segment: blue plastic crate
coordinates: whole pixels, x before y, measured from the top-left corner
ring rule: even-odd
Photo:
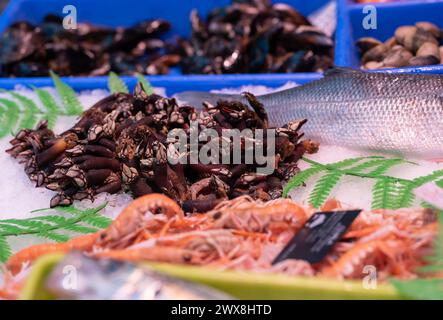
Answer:
[[[171,0],[167,1],[147,0],[71,0],[67,2],[58,0],[12,0],[0,18],[0,33],[12,23],[20,20],[24,20],[34,23],[40,23],[46,14],[52,13],[62,15],[62,8],[69,3],[77,8],[78,21],[114,27],[119,26],[130,26],[143,20],[154,18],[162,18],[172,22],[172,28],[168,35],[178,35],[187,36],[190,32],[189,16],[192,9],[196,8],[203,16],[216,7],[229,4],[231,0]],[[168,93],[173,93],[182,90],[206,90],[218,88],[240,86],[246,84],[259,84],[274,87],[282,85],[288,81],[303,83],[312,79],[319,78],[319,74],[311,73],[281,74],[220,75],[181,75],[179,71],[173,70],[170,75],[147,77],[154,86],[168,87]],[[19,84],[41,86],[47,86],[53,84],[49,77],[39,78],[0,78],[0,88],[10,89]],[[70,77],[64,79],[77,89],[96,87],[100,88],[106,86],[106,77]],[[330,1],[328,0],[279,0],[277,1],[290,4],[306,15],[310,14]],[[129,85],[135,80],[128,77]]]
[[[377,18],[378,28],[375,30],[365,30],[362,25],[362,19],[366,16],[362,9],[369,3],[363,4],[356,3],[352,0],[338,0],[338,24],[336,38],[336,44],[335,61],[336,65],[356,68],[360,68],[360,55],[355,43],[360,37],[373,37],[383,41],[393,36],[397,27],[404,25],[413,25],[419,21],[431,21],[443,29],[443,1],[439,0],[417,1],[407,0],[395,2],[383,3],[370,3],[377,8]],[[412,67],[397,69],[387,69],[391,72],[434,73],[443,73],[443,65],[434,65],[436,66],[416,67]]]

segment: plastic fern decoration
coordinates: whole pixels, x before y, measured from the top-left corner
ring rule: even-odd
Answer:
[[[288,182],[283,191],[283,195],[287,196],[292,189],[305,185],[314,175],[323,174],[315,183],[312,191],[309,197],[309,203],[318,209],[328,198],[333,190],[344,176],[351,176],[375,180],[374,186],[372,190],[372,209],[395,209],[412,206],[416,198],[412,191],[426,183],[443,178],[443,170],[436,171],[429,175],[410,180],[384,175],[388,170],[400,164],[411,163],[403,159],[395,158],[387,158],[376,156],[345,159],[339,162],[328,164],[322,164],[307,158],[302,159],[311,165],[311,167],[301,172],[295,176]]]
[[[108,87],[110,92],[112,93],[116,93],[120,92],[127,93],[129,92],[128,88],[123,80],[114,72],[110,72],[109,74],[108,81]]]
[[[25,128],[33,128],[39,120],[47,119],[49,128],[53,128],[57,120],[60,115],[80,115],[83,109],[78,100],[73,89],[61,81],[56,74],[51,74],[54,80],[54,84],[65,106],[65,111],[60,107],[53,96],[46,90],[33,87],[37,100],[43,107],[43,109],[39,108],[36,102],[30,98],[17,92],[0,90],[7,95],[0,98],[0,138],[10,134],[14,134],[19,130]]]
[[[48,120],[48,127],[52,129],[55,125],[58,118],[63,115],[71,116],[75,116],[79,115],[83,112],[83,108],[76,95],[74,89],[62,81],[59,76],[51,71],[51,77],[57,92],[62,102],[63,106],[59,106],[54,96],[46,90],[41,88],[32,87],[33,92],[36,96],[35,101],[17,92],[11,91],[0,90],[5,96],[0,97],[0,138],[10,134],[14,134],[24,128],[33,128],[39,120]],[[126,84],[115,72],[110,72],[108,80],[108,88],[112,93],[121,92],[129,92]],[[134,75],[142,84],[145,91],[150,95],[154,92],[152,87],[146,79],[140,74]]]
[[[135,76],[140,83],[141,83],[143,88],[146,93],[146,94],[150,95],[154,93],[154,91],[151,85],[142,74],[138,73],[135,73]]]
[[[390,178],[391,177],[381,177],[377,179],[372,192],[373,201],[372,199],[371,207],[374,209],[395,209],[399,208],[397,199],[401,191],[397,188],[400,182]]]
[[[33,88],[39,99],[46,110],[42,118],[47,120],[48,122],[48,127],[52,129],[54,126],[59,115],[63,114],[62,110],[55,100],[53,96],[47,91],[42,89],[37,88]]]
[[[58,75],[51,71],[50,70],[50,75],[54,83],[56,89],[61,99],[66,111],[67,115],[78,115],[82,113],[83,109],[82,105],[77,98],[75,91],[68,85],[62,81]]]
[[[1,114],[2,118],[0,124],[0,137],[4,137],[6,135],[13,133],[13,132],[17,126],[18,121],[20,116],[20,109],[17,103],[11,100],[4,98],[0,98]]]
[[[309,197],[309,203],[316,208],[318,208],[326,201],[328,196],[331,192],[333,188],[337,185],[340,180],[344,175],[344,174],[338,171],[330,171],[320,178],[317,182],[314,188]]]
[[[27,235],[31,235],[42,238],[51,240],[57,242],[63,242],[67,241],[72,233],[84,234],[96,232],[98,230],[107,227],[111,221],[110,219],[99,214],[99,213],[106,205],[106,203],[97,207],[84,210],[77,209],[72,206],[52,209],[43,209],[46,210],[55,210],[65,215],[51,215],[41,216],[25,219],[10,219],[0,220],[0,262],[6,261],[11,254],[11,249],[7,241],[7,237],[14,237]]]
[[[57,118],[61,115],[66,114],[59,107],[50,93],[45,90],[34,88],[34,92],[45,109],[46,110],[41,110],[33,100],[23,95],[13,91],[1,91],[9,96],[0,98],[0,138],[9,134],[13,134],[19,130],[25,128],[33,128],[39,120],[47,119],[50,129],[54,126]]]
[[[6,239],[6,237],[2,236],[0,236],[0,262],[5,262],[9,258],[12,253],[12,251]]]
[[[20,128],[32,128],[37,122],[37,116],[40,112],[41,113],[34,101],[20,94],[13,91],[9,92],[9,94],[21,103],[23,112],[22,111],[23,116],[19,125]]]

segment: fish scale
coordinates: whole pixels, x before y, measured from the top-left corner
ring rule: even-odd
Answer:
[[[265,105],[271,124],[279,126],[296,119],[305,118],[309,120],[303,128],[307,137],[324,143],[368,150],[386,151],[406,155],[430,158],[443,156],[443,75],[374,73],[338,68],[326,73],[323,79],[298,87],[257,97]],[[225,95],[195,92],[185,92],[176,96],[179,100],[198,105],[203,101],[214,103],[220,99],[244,99],[238,95]]]

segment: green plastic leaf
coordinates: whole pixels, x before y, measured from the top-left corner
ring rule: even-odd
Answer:
[[[141,83],[143,88],[146,93],[146,94],[150,95],[154,93],[153,87],[151,85],[143,75],[139,73],[136,73],[135,76],[140,83]]]
[[[302,185],[305,184],[308,179],[324,170],[322,167],[317,166],[313,166],[301,172],[300,172],[290,179],[283,189],[283,197],[287,197],[289,192],[293,189]]]
[[[395,166],[406,163],[411,163],[403,159],[383,159],[380,163],[374,170],[370,172],[373,175],[380,175],[384,174],[390,169]]]
[[[377,159],[381,157],[373,156],[369,156],[371,157],[363,157],[351,158],[347,159],[337,162],[330,164],[328,164],[328,167],[339,169],[347,168],[364,160],[373,159]]]
[[[337,185],[340,180],[344,175],[343,173],[335,171],[329,172],[318,180],[315,185],[314,188],[309,197],[309,202],[314,208],[318,208],[322,206],[329,196],[333,188]]]
[[[82,106],[78,99],[74,90],[68,85],[62,81],[58,75],[51,71],[50,70],[50,75],[54,83],[56,89],[61,99],[67,114],[70,115],[80,115],[83,111]]]
[[[442,180],[438,181],[443,189],[443,170],[438,170],[426,176],[420,177],[410,180],[384,175],[389,169],[397,165],[408,163],[416,165],[416,164],[400,158],[386,158],[378,156],[367,157],[350,158],[335,163],[325,164],[319,163],[313,160],[303,157],[302,160],[310,164],[311,167],[301,172],[290,180],[284,189],[283,195],[286,197],[290,190],[301,185],[305,184],[310,177],[322,171],[327,172],[316,183],[309,197],[310,203],[316,207],[321,206],[330,194],[332,190],[343,176],[351,176],[366,179],[374,179],[376,182],[372,190],[372,209],[394,209],[411,207],[415,200],[414,189],[426,183],[437,180]]]
[[[67,226],[66,229],[67,230],[77,233],[85,234],[97,232],[100,229],[87,226],[79,225],[70,225],[72,226]],[[86,222],[85,220],[84,222]]]
[[[416,197],[413,191],[415,188],[413,182],[403,181],[402,182],[398,182],[397,193],[398,197],[397,195],[396,205],[395,209],[403,208],[407,208],[412,206]]]
[[[114,94],[115,93],[120,93],[118,92],[127,93],[129,92],[128,88],[123,80],[114,72],[110,72],[109,74],[108,81],[108,87],[110,92]]]
[[[51,224],[33,219],[34,218],[29,218],[31,219],[5,219],[0,221],[1,224],[17,225],[30,231],[35,230],[41,230],[46,228],[47,229],[51,228]]]
[[[17,103],[11,100],[4,98],[0,98],[0,105],[3,105],[4,107],[2,114],[2,118],[0,124],[0,138],[12,133],[16,127],[19,119],[20,113],[20,109]]]
[[[395,200],[392,198],[397,194],[396,187],[397,182],[387,178],[378,179],[373,188],[372,194],[373,196],[372,204],[371,205],[372,209],[395,209],[396,205],[395,204]]]
[[[367,172],[373,175],[380,175],[385,173],[391,168],[395,166],[403,163],[407,163],[407,161],[403,159],[394,159],[376,158],[372,159],[370,158],[365,161],[354,166],[347,171],[357,173],[363,173]]]
[[[84,222],[92,226],[103,229],[103,228],[107,228],[111,223],[112,221],[111,219],[101,215],[92,215],[84,217]]]
[[[64,207],[60,207],[59,210],[69,213],[73,215],[81,215],[84,222],[94,227],[101,228],[106,228],[111,224],[112,220],[102,215],[97,214],[105,207],[106,207],[107,203],[103,203],[103,204],[99,206],[94,208],[88,209],[84,211],[78,209],[73,206]]]
[[[6,223],[1,223],[0,221],[0,234],[4,236],[19,235],[23,233],[24,233],[23,228],[19,227],[15,225],[10,225]]]
[[[397,189],[398,190],[397,205],[394,209],[411,207],[413,204],[415,199],[414,190],[419,187],[425,184],[436,180],[443,176],[443,170],[438,170],[428,175],[416,178],[409,182],[400,183]]]
[[[29,98],[18,93],[10,90],[9,94],[19,101],[21,103],[23,112],[22,113],[23,115],[21,120],[19,124],[19,128],[18,129],[28,128],[32,129],[35,125],[37,121],[37,116],[40,112],[40,110],[37,106],[34,101]]]
[[[70,237],[66,232],[70,233],[86,234],[95,232],[109,225],[111,220],[103,216],[99,215],[99,211],[103,209],[107,204],[105,203],[97,207],[84,210],[78,209],[72,206],[68,207],[63,207],[52,209],[43,209],[33,211],[40,212],[49,210],[56,211],[66,214],[63,216],[54,214],[43,216],[39,216],[26,219],[8,219],[0,220],[0,255],[10,256],[10,249],[6,239],[9,237],[15,237],[25,235],[30,235],[58,242],[66,242]]]
[[[8,243],[7,242],[5,237],[1,236],[0,237],[0,263],[2,263],[6,262],[11,255],[12,254],[11,249]]]
[[[40,101],[45,108],[46,112],[42,118],[48,120],[48,127],[52,129],[55,125],[57,119],[59,115],[63,114],[62,110],[55,100],[53,96],[47,91],[43,89],[36,88],[32,88],[37,95]]]
[[[437,170],[428,175],[416,178],[412,180],[413,184],[415,188],[419,187],[427,183],[432,182],[442,177],[443,177],[443,170]]]
[[[70,238],[70,237],[65,235],[59,234],[55,232],[49,231],[45,231],[47,232],[41,232],[36,234],[36,236],[51,240],[61,243],[68,241]]]

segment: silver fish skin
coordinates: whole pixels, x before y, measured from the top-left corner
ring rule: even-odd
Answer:
[[[422,158],[443,158],[443,75],[366,72],[342,68],[336,68],[326,73],[322,79],[294,88],[257,97],[265,106],[272,124],[281,125],[293,120],[305,118],[309,120],[303,128],[307,137],[327,144],[368,150],[389,152]],[[191,92],[176,95],[178,99],[197,105],[204,101],[213,103],[221,99],[245,99],[239,95],[225,95]]]
[[[81,300],[229,300],[233,298],[224,293],[212,288],[196,283],[176,278],[155,270],[145,265],[141,265],[108,259],[97,259],[89,257],[79,252],[70,252],[50,271],[43,284],[43,288],[58,299]]]

